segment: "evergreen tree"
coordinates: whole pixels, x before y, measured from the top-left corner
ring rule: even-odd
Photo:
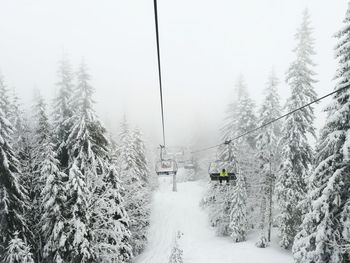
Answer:
[[[59,63],[59,67],[57,73],[58,77],[58,81],[56,84],[58,88],[58,93],[54,100],[53,111],[53,126],[55,138],[54,139],[58,149],[58,157],[60,161],[60,165],[66,170],[68,166],[69,155],[68,157],[68,150],[66,145],[68,136],[73,124],[72,121],[73,112],[76,105],[73,105],[73,92],[74,88],[73,81],[73,74],[71,66],[69,61],[67,57],[63,55],[62,59]]]
[[[133,145],[135,152],[135,159],[136,169],[137,175],[139,179],[139,183],[136,183],[136,187],[140,182],[142,189],[142,193],[140,197],[139,208],[128,214],[132,217],[130,225],[130,229],[133,235],[133,240],[132,245],[134,254],[139,255],[144,249],[147,242],[147,233],[150,222],[149,223],[150,217],[151,190],[150,183],[150,174],[147,160],[146,155],[146,151],[141,132],[137,129],[133,131],[132,136]]]
[[[40,171],[40,182],[44,182],[44,186],[41,193],[41,217],[40,221],[43,249],[42,255],[43,257],[43,262],[54,262],[58,263],[63,262],[64,253],[66,250],[64,241],[67,239],[66,233],[65,210],[66,195],[65,192],[64,183],[66,175],[58,170],[59,162],[56,154],[54,151],[54,145],[49,141],[45,141],[43,147],[43,161],[39,167]]]
[[[229,140],[250,130],[254,129],[256,127],[255,104],[248,94],[245,82],[244,81],[243,76],[240,76],[235,86],[235,90],[236,96],[232,103],[228,106],[227,115],[225,119],[224,124],[221,130],[223,142]],[[253,135],[245,137],[245,139],[249,144],[253,149],[255,145],[255,139]]]
[[[246,189],[246,185],[244,181],[244,177],[238,172],[237,177],[237,183],[235,188],[232,194],[231,208],[230,213],[230,222],[229,226],[231,230],[231,236],[234,242],[241,242],[246,240],[247,232],[248,228],[247,215],[246,201],[247,197]]]
[[[125,186],[124,197],[126,204],[126,210],[130,218],[131,243],[134,255],[138,255],[142,252],[147,241],[147,229],[149,225],[150,207],[149,208],[150,200],[150,188],[146,180],[147,180],[148,170],[143,148],[141,137],[139,137],[139,133],[132,132],[129,127],[125,117],[121,125],[120,142],[119,148],[117,153],[121,171],[120,174]]]
[[[15,156],[14,152],[11,145],[13,131],[13,127],[9,120],[9,114],[7,89],[4,83],[2,76],[0,74],[0,255],[4,255],[5,250],[9,246],[14,234],[18,231],[18,237],[24,241],[30,232],[26,224],[24,217],[24,213],[27,209],[26,204],[27,197],[25,194],[25,190],[19,180],[21,173],[19,169],[19,163]]]
[[[25,118],[23,109],[17,94],[13,92],[12,100],[10,103],[9,121],[13,124],[14,129],[13,138],[13,148],[16,153],[21,164],[22,164],[22,173],[26,173],[23,169],[28,170],[25,177],[29,176],[31,172],[30,163],[31,158],[30,154],[31,150],[31,143],[30,138],[32,134],[28,124],[28,120]]]
[[[336,57],[339,63],[336,75],[337,82],[335,90],[347,88],[333,95],[332,101],[326,110],[328,116],[325,125],[322,130],[320,138],[318,142],[316,160],[317,165],[310,179],[310,205],[294,244],[293,248],[293,252],[296,262],[311,263],[320,263],[327,262],[331,263],[340,262],[350,262],[349,248],[350,240],[349,236],[350,230],[350,226],[349,222],[350,214],[349,204],[350,200],[350,131],[349,127],[350,119],[350,11],[350,3],[344,21],[345,26],[337,35],[339,42],[336,48]]]
[[[209,190],[208,196],[209,198],[209,214],[212,225],[216,227],[217,234],[221,235],[226,236],[230,235],[230,215],[232,207],[232,193],[235,188],[231,185],[221,185],[213,183],[213,184]],[[223,145],[218,148],[218,154],[219,160],[221,160],[225,167],[220,167],[219,169],[225,168],[229,171],[235,170],[237,165],[236,152],[237,150],[233,143]]]
[[[28,197],[28,203],[27,208],[29,209],[25,213],[26,222],[31,230],[31,235],[28,241],[34,251],[39,251],[38,242],[39,231],[37,226],[39,213],[38,210],[38,200],[35,191],[37,180],[34,170],[35,170],[35,158],[33,154],[33,132],[26,117],[21,105],[20,100],[15,92],[13,92],[12,101],[10,104],[10,122],[13,123],[14,131],[12,137],[13,141],[12,143],[15,154],[19,162],[19,167],[21,171],[20,183],[25,188],[26,194]],[[37,255],[35,252],[34,255],[35,260]]]
[[[293,243],[294,238],[296,233],[299,229],[302,219],[303,209],[302,205],[307,189],[307,179],[310,167],[312,163],[312,151],[307,136],[310,134],[315,136],[315,130],[313,124],[314,118],[314,111],[312,107],[307,107],[288,116],[285,120],[282,130],[282,137],[281,141],[282,147],[282,157],[283,161],[277,182],[276,188],[280,212],[279,228],[280,234],[280,245],[285,248],[290,247]],[[313,87],[315,80],[313,79],[314,73],[312,69],[314,65],[310,57],[314,54],[313,45],[313,40],[311,36],[312,30],[310,26],[308,11],[304,11],[303,20],[301,26],[296,35],[297,46],[294,51],[296,55],[296,59],[291,65],[287,73],[287,81],[291,89],[291,95],[287,102],[286,107],[289,112],[296,109],[316,99],[316,94]]]
[[[14,91],[9,106],[9,120],[12,124],[14,129],[12,136],[12,147],[18,160],[20,165],[21,175],[20,179],[21,183],[25,188],[30,198],[33,185],[33,177],[32,175],[33,171],[32,140],[30,139],[32,136],[32,132],[29,126],[28,122],[29,121],[25,118],[23,108],[17,95]],[[31,197],[29,201],[32,201]]]
[[[0,90],[1,108],[4,116],[6,116],[10,121],[11,113],[11,101],[9,96],[9,92],[7,86],[6,86],[4,78],[1,72],[0,73]]]
[[[183,263],[183,250],[179,247],[179,243],[178,242],[181,236],[181,234],[182,233],[178,232],[174,242],[174,246],[171,253],[169,260],[169,263]]]
[[[257,137],[257,157],[259,164],[260,189],[260,215],[261,241],[265,240],[270,242],[270,238],[272,223],[272,216],[273,200],[272,200],[275,182],[276,173],[279,160],[278,142],[280,137],[280,122],[275,122],[264,128],[260,132]],[[273,71],[269,78],[265,92],[265,97],[260,111],[259,126],[266,124],[277,118],[281,115],[280,98],[277,91],[278,80]]]
[[[104,183],[100,189],[101,193],[95,203],[94,208],[95,217],[94,224],[94,243],[96,254],[98,255],[97,259],[100,262],[129,262],[132,257],[132,249],[130,244],[130,237],[131,235],[128,229],[129,223],[129,218],[124,207],[125,203],[121,193],[123,191],[117,170],[113,163],[109,166],[109,170],[104,179]]]
[[[104,161],[108,154],[108,141],[105,135],[105,129],[98,120],[93,109],[93,101],[92,99],[93,89],[89,82],[90,78],[84,63],[82,63],[77,75],[78,83],[75,90],[74,103],[76,109],[71,119],[72,126],[65,146],[68,151],[69,161],[69,178],[67,184],[68,195],[69,197],[67,204],[68,214],[67,226],[68,230],[68,237],[67,241],[70,252],[67,258],[69,262],[94,262],[96,256],[92,250],[91,225],[91,217],[93,212],[91,208],[95,191],[98,186],[105,171]]]
[[[37,224],[40,228],[38,238],[39,248],[37,252],[40,256],[42,262],[63,262],[63,252],[65,251],[64,242],[66,238],[65,234],[64,205],[66,198],[64,186],[64,181],[66,181],[66,175],[59,170],[59,161],[54,150],[55,147],[52,141],[51,129],[46,111],[46,105],[42,97],[39,94],[35,107],[35,116],[37,120],[35,127],[34,147],[35,165],[35,178],[37,178],[35,186],[35,199],[38,206],[36,218]]]
[[[211,212],[212,220],[214,219],[217,234],[223,236],[228,236],[231,234],[230,223],[231,221],[232,203],[234,201],[233,196],[233,192],[235,188],[233,185],[216,185],[217,194],[215,196],[215,202]]]
[[[135,149],[136,157],[135,162],[136,160],[136,166],[138,170],[139,176],[142,182],[145,187],[148,187],[149,183],[150,171],[149,173],[148,162],[146,156],[146,150],[144,142],[142,138],[142,134],[140,130],[139,129],[135,129],[132,134],[133,142]]]
[[[248,94],[246,85],[242,76],[240,76],[235,86],[235,98],[229,106],[224,124],[221,130],[222,136],[222,141],[227,141],[247,132],[255,128],[256,127],[255,104]],[[222,147],[219,151],[219,158],[224,159],[233,151],[235,156],[232,160],[232,166],[239,162],[242,175],[246,184],[247,196],[248,199],[247,204],[249,217],[249,221],[253,223],[254,214],[258,211],[255,211],[256,193],[258,192],[256,188],[258,184],[255,171],[256,162],[253,158],[255,154],[255,135],[251,134],[231,143],[229,147]],[[229,222],[229,213],[228,218],[227,222]],[[231,209],[228,206],[228,211]]]
[[[14,238],[12,239],[11,240],[5,254],[4,261],[4,262],[9,263],[34,263],[33,257],[29,247],[24,243],[22,239],[18,237],[18,232],[14,232]]]

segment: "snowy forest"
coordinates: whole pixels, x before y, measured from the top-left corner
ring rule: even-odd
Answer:
[[[12,80],[0,71],[0,263],[7,263],[166,263],[199,262],[203,263],[246,262],[350,263],[350,1],[347,10],[343,10],[343,25],[334,36],[337,42],[335,49],[334,87],[328,87],[327,101],[322,100],[326,94],[316,89],[320,74],[317,70],[313,18],[306,8],[295,32],[293,46],[293,58],[281,76],[272,68],[264,84],[263,98],[257,103],[249,90],[245,73],[237,75],[224,115],[216,117],[221,123],[217,130],[219,145],[208,151],[197,143],[187,146],[185,159],[177,157],[177,188],[171,189],[175,176],[158,176],[155,169],[159,156],[159,144],[144,134],[144,130],[125,114],[117,122],[118,132],[105,126],[102,114],[98,110],[96,96],[99,87],[93,85],[94,73],[89,66],[89,60],[81,59],[81,64],[74,64],[66,52],[58,60],[54,84],[57,91],[53,99],[36,90],[28,106],[21,94],[12,88]],[[207,169],[213,159],[235,168],[235,179],[227,182],[211,181]],[[326,117],[319,129],[315,123],[317,117],[316,106],[321,105]],[[289,88],[288,98],[284,99],[280,96],[282,84]],[[0,59],[0,67],[4,73],[7,66]]]

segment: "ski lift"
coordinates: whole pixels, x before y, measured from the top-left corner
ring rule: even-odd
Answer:
[[[232,162],[217,160],[215,161],[210,163],[209,167],[208,172],[212,181],[216,181],[220,180],[220,172],[224,169],[225,169],[228,175],[228,180],[236,180],[236,164],[232,165]]]
[[[229,152],[229,158],[226,160],[217,160],[210,163],[208,170],[208,172],[210,176],[211,181],[219,181],[220,179],[229,180],[236,180],[236,173],[237,169],[236,167],[236,163],[233,159],[231,148],[229,146],[231,142],[232,141],[226,141],[225,144],[228,148]],[[220,178],[220,173],[224,168],[227,173],[228,177],[226,178]]]
[[[189,160],[185,162],[184,168],[187,169],[195,169],[195,166],[192,160]]]
[[[178,167],[176,161],[172,159],[165,159],[163,158],[163,154],[164,146],[161,146],[160,155],[160,159],[156,164],[156,171],[157,175],[167,175],[176,174],[178,169]]]

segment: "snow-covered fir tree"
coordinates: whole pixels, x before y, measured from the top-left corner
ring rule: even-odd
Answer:
[[[64,229],[65,223],[64,204],[66,200],[64,181],[66,181],[66,175],[59,170],[59,163],[52,138],[51,129],[48,118],[46,105],[40,94],[36,97],[35,112],[35,119],[37,120],[35,126],[34,147],[34,172],[36,180],[35,189],[35,199],[38,206],[36,218],[39,228],[37,240],[39,247],[37,253],[41,262],[63,262],[63,252],[65,251],[64,242],[66,238]]]
[[[13,147],[15,152],[19,159],[22,166],[22,172],[24,175],[24,177],[29,177],[32,171],[30,162],[31,158],[30,153],[31,155],[31,143],[30,138],[32,134],[29,126],[28,121],[25,117],[25,115],[21,105],[20,100],[14,90],[11,97],[10,108],[10,120],[13,125],[14,129],[13,140]]]
[[[214,198],[214,202],[210,213],[212,222],[213,221],[216,228],[216,234],[223,236],[228,236],[232,233],[230,227],[232,207],[234,199],[233,198],[233,192],[235,191],[235,187],[231,184],[219,185],[216,184],[214,193],[216,192]]]
[[[350,2],[344,22],[344,27],[339,31],[337,35],[339,42],[336,47],[336,57],[338,60],[338,68],[336,74],[337,83],[335,89],[340,91],[333,96],[330,105],[326,108],[327,116],[326,122],[321,132],[320,138],[318,142],[316,160],[317,165],[310,179],[310,188],[309,195],[310,205],[294,244],[293,249],[294,258],[296,262],[311,263],[323,263],[350,262],[349,248],[350,240],[350,176],[350,130],[349,126],[350,120]]]
[[[9,263],[34,263],[33,256],[28,245],[24,243],[22,239],[18,237],[19,233],[15,231],[13,239],[12,238],[7,248],[6,252],[4,256],[4,262]]]
[[[307,182],[312,162],[312,149],[308,140],[308,135],[315,136],[315,129],[313,125],[314,117],[315,119],[313,107],[307,107],[286,117],[282,130],[282,137],[281,139],[282,151],[281,155],[283,160],[277,181],[276,189],[280,213],[279,220],[280,245],[285,248],[290,247],[299,228],[302,220],[303,209],[302,204],[305,199],[305,195],[307,190]],[[312,33],[309,16],[307,10],[303,13],[303,20],[301,26],[296,33],[297,46],[294,51],[296,58],[289,68],[286,79],[291,89],[291,96],[288,98],[286,106],[287,111],[291,111],[300,107],[316,99],[316,95],[313,85],[315,83],[313,67],[312,56],[314,53],[314,41],[311,35]]]
[[[256,118],[254,110],[255,105],[249,96],[242,76],[240,76],[236,84],[235,91],[236,96],[232,103],[228,106],[227,115],[224,124],[221,130],[222,137],[222,141],[228,142],[232,139],[256,127]],[[257,191],[253,191],[253,185],[255,185],[255,161],[253,160],[255,148],[255,139],[253,135],[234,141],[228,144],[224,144],[218,148],[217,158],[225,163],[226,169],[230,170],[240,164],[241,174],[244,179],[245,188],[251,200],[256,200],[255,195]],[[214,182],[209,188],[202,204],[209,207],[209,216],[213,226],[216,226],[218,234],[223,235],[230,235],[230,217],[232,205],[232,197],[233,189],[232,185],[221,187],[217,187]],[[251,202],[252,208],[248,214],[252,214],[253,207],[257,206],[254,202],[247,201],[247,208]]]
[[[29,124],[29,121],[25,115],[24,111],[19,98],[14,90],[11,97],[12,101],[10,104],[10,121],[14,127],[14,132],[12,136],[13,142],[13,149],[20,165],[21,174],[20,181],[21,185],[25,188],[28,199],[28,211],[25,212],[26,221],[33,235],[29,238],[28,242],[34,251],[39,251],[38,241],[38,202],[35,190],[37,181],[37,177],[35,173],[35,161],[33,145],[33,131]],[[34,259],[38,255],[34,252]]]
[[[132,133],[133,144],[135,149],[136,157],[136,167],[138,170],[139,176],[145,187],[149,185],[150,174],[148,166],[148,162],[146,156],[146,150],[144,142],[142,138],[142,133],[137,127]]]
[[[8,119],[10,114],[9,107],[8,92],[3,79],[2,75],[0,75],[0,223],[0,255],[2,256],[6,255],[5,251],[9,248],[11,241],[17,236],[25,243],[30,232],[24,218],[24,212],[27,211],[26,203],[27,197],[24,189],[20,182],[21,173],[19,169],[19,163],[12,148],[11,142],[12,142],[13,127]]]
[[[237,81],[235,88],[235,99],[230,103],[226,112],[226,117],[223,126],[221,130],[222,136],[223,141],[227,141],[252,129],[256,127],[255,104],[248,94],[247,89],[243,76],[240,76]],[[255,147],[255,139],[253,135],[248,135],[245,139],[251,147]]]
[[[95,198],[94,211],[94,221],[93,225],[95,253],[96,253],[98,262],[114,263],[115,262],[130,262],[132,255],[132,248],[130,244],[130,238],[131,234],[128,229],[129,223],[129,218],[124,207],[125,203],[121,194],[123,190],[121,186],[121,182],[119,178],[118,172],[114,164],[111,163],[105,177],[103,180],[104,182],[100,188],[100,193],[98,193],[99,198]]]
[[[65,192],[64,183],[66,177],[65,173],[60,172],[59,168],[59,162],[56,154],[54,150],[54,144],[50,141],[45,141],[43,145],[43,161],[38,168],[40,169],[40,182],[45,182],[44,186],[40,195],[40,208],[41,216],[40,220],[41,232],[41,241],[43,245],[42,252],[42,262],[56,262],[58,263],[63,262],[64,252],[66,251],[65,242],[67,238],[66,233],[65,210],[65,203],[67,200]]]
[[[271,230],[273,218],[272,219],[273,201],[273,196],[276,174],[279,163],[279,155],[278,144],[280,137],[280,122],[275,122],[260,130],[260,132],[257,137],[257,141],[256,145],[257,149],[257,158],[259,163],[260,193],[259,200],[260,198],[260,217],[261,241],[265,240],[270,241]],[[273,71],[269,78],[265,92],[265,97],[262,105],[260,111],[259,121],[258,125],[261,126],[266,124],[279,117],[281,114],[280,98],[277,90],[278,80]]]
[[[210,219],[212,223],[216,228],[216,232],[220,235],[226,236],[230,235],[230,215],[232,207],[232,195],[234,188],[232,181],[230,185],[223,185],[213,182],[209,190],[209,196],[212,196],[210,202],[208,203],[210,208],[209,213]],[[227,171],[234,171],[237,166],[235,155],[237,150],[233,143],[228,143],[220,146],[218,150],[218,159],[222,161],[226,165],[223,168],[227,169]]]
[[[58,157],[60,161],[60,165],[65,169],[67,169],[69,160],[68,151],[66,148],[66,143],[68,136],[69,132],[72,127],[72,116],[76,105],[73,105],[73,98],[74,83],[73,85],[74,76],[71,65],[66,55],[64,54],[61,61],[59,63],[59,67],[57,73],[58,78],[58,82],[56,83],[58,90],[57,94],[54,100],[53,111],[53,119],[54,139],[58,149]]]
[[[231,231],[230,235],[234,242],[241,242],[246,240],[247,233],[248,229],[247,214],[247,210],[246,203],[247,199],[246,184],[242,175],[238,170],[237,175],[237,181],[236,186],[233,191],[232,194],[230,214],[230,221],[229,226]]]
[[[70,249],[66,259],[70,262],[94,262],[96,256],[92,250],[91,225],[91,217],[93,212],[91,208],[94,197],[96,197],[95,192],[101,182],[106,169],[104,161],[108,154],[108,141],[106,137],[104,128],[97,118],[93,108],[94,103],[92,99],[93,89],[89,82],[90,77],[87,71],[86,65],[82,62],[77,75],[78,82],[74,92],[74,100],[75,110],[71,119],[72,127],[70,130],[65,146],[68,152],[69,160],[69,176],[66,188],[68,192],[67,209],[68,210],[67,227],[68,231],[67,244]]]
[[[31,131],[20,102],[20,100],[14,90],[12,96],[10,96],[9,113],[9,121],[12,123],[14,130],[12,137],[12,146],[16,156],[19,161],[21,172],[21,183],[26,189],[29,195],[31,195],[31,191],[33,184],[33,178],[32,174],[33,170],[32,142],[30,138],[32,137],[32,131]]]
[[[182,235],[181,232],[178,232],[175,238],[174,243],[173,250],[172,248],[171,254],[169,259],[169,263],[182,263],[184,262],[183,257],[183,250],[180,248],[179,243],[179,239],[180,239]]]
[[[138,255],[142,252],[147,241],[146,233],[149,225],[150,207],[150,188],[147,182],[148,169],[142,140],[138,132],[131,132],[125,117],[121,125],[120,142],[119,147],[117,152],[120,169],[121,179],[124,183],[125,187],[124,195],[124,199],[126,203],[126,210],[130,218],[131,244],[133,248],[134,255]]]
[[[205,196],[202,201],[202,206],[208,208],[209,218],[212,226],[216,228],[216,233],[219,235],[227,236],[230,234],[230,230],[229,226],[230,222],[230,217],[232,193],[234,188],[233,183],[229,184],[220,184],[217,182],[212,182],[209,187]],[[234,171],[236,166],[236,160],[235,156],[237,151],[235,145],[232,143],[227,142],[226,144],[221,145],[218,149],[217,157],[225,167],[222,167],[229,171]],[[221,169],[221,167],[217,168]]]
[[[10,115],[9,119],[12,124],[14,128],[14,132],[12,136],[13,141],[12,143],[13,149],[18,160],[20,165],[21,175],[21,184],[24,186],[29,197],[29,202],[32,203],[33,201],[33,190],[35,185],[33,172],[34,170],[34,162],[33,149],[32,145],[33,143],[32,139],[33,135],[31,128],[29,126],[29,122],[25,115],[21,105],[20,100],[14,91],[11,97],[12,101],[10,103]],[[29,217],[34,216],[31,210]]]
[[[236,157],[235,161],[239,163],[241,172],[245,180],[247,192],[247,198],[248,216],[251,227],[254,227],[258,211],[255,204],[257,198],[259,179],[258,181],[256,170],[255,150],[256,138],[256,134],[250,134],[233,142],[236,148]],[[230,118],[228,118],[228,123],[232,123],[231,130],[223,133],[223,140],[229,140],[225,134],[231,133],[233,138],[243,134],[255,128],[257,124],[257,121],[255,113],[255,104],[248,94],[247,87],[242,76],[240,76],[237,82],[235,91],[236,95],[236,99],[230,107],[232,114]]]

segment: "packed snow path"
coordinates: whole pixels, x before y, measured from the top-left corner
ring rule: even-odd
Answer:
[[[179,243],[184,252],[184,263],[229,263],[233,262],[252,263],[260,262],[279,263],[286,263],[293,262],[291,255],[278,247],[258,248],[254,245],[256,238],[252,237],[250,241],[235,244],[228,238],[217,237],[209,224],[207,214],[199,206],[200,200],[203,194],[204,188],[202,184],[197,182],[187,182],[178,184],[178,192],[172,192],[171,178],[160,178],[160,187],[154,194],[150,229],[149,234],[149,243],[144,253],[137,258],[136,263],[168,263],[170,254],[172,249],[177,231],[181,231],[183,235]]]

